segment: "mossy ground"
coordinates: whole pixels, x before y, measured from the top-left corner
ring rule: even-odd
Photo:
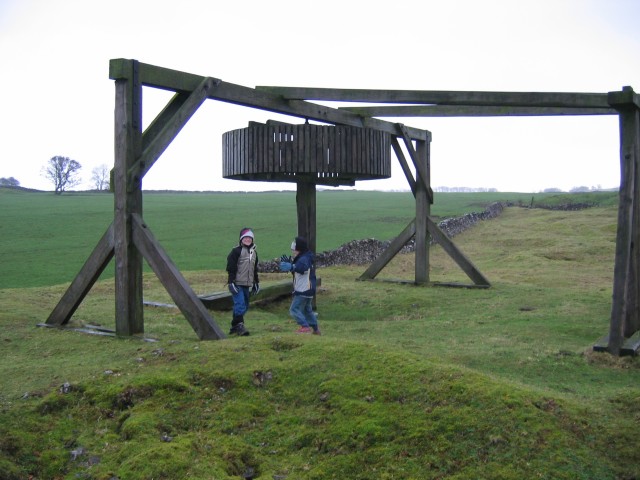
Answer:
[[[454,241],[492,282],[492,289],[420,287],[389,282],[356,282],[362,267],[333,267],[319,271],[323,284],[317,298],[323,336],[296,336],[286,300],[250,310],[246,320],[252,336],[211,342],[200,342],[178,309],[145,308],[145,338],[120,339],[35,327],[44,321],[67,286],[0,290],[0,313],[3,387],[0,393],[0,479],[168,479],[187,478],[210,479],[258,478],[271,479],[631,479],[640,476],[637,430],[640,413],[640,368],[636,357],[617,358],[591,350],[594,343],[607,332],[610,311],[616,208],[595,208],[573,213],[509,208],[497,219],[480,223]],[[109,328],[113,319],[113,281],[103,280],[94,287],[74,317],[72,325],[101,324]],[[436,246],[432,251],[431,278],[435,281],[469,281]],[[197,294],[223,289],[224,271],[186,272]],[[412,255],[397,257],[379,277],[410,279],[413,272]],[[151,274],[145,276],[145,296],[152,301],[171,301]],[[229,312],[212,312],[226,330]],[[265,283],[283,280],[277,273],[264,276]]]

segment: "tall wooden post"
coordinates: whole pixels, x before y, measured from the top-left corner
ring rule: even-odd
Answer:
[[[132,233],[133,229],[132,214],[142,215],[142,192],[140,183],[129,182],[128,172],[140,156],[142,148],[142,86],[139,79],[138,62],[133,59],[127,63],[131,71],[127,79],[117,79],[115,83],[116,90],[115,113],[114,220],[115,287],[116,319],[116,335],[125,336],[142,333],[144,329],[143,312],[142,278],[143,257],[134,244]]]
[[[415,196],[416,206],[416,216],[415,223],[416,227],[415,238],[415,284],[425,284],[429,282],[429,245],[428,218],[430,214],[430,206],[431,202],[429,197],[430,173],[428,151],[429,153],[428,143],[425,141],[418,141],[416,150],[417,156],[417,160],[423,167],[419,169],[426,174],[426,178],[416,182]]]
[[[637,246],[640,239],[639,229],[640,207],[640,171],[639,167],[640,157],[640,100],[630,87],[624,87],[621,92],[609,92],[608,97],[609,104],[619,112],[620,124],[620,151],[621,181],[619,197],[618,222],[611,317],[609,334],[608,351],[615,355],[619,355],[625,339],[639,329],[638,299],[640,295],[638,291],[638,273],[640,258]]]
[[[315,253],[317,244],[316,235],[316,187],[315,183],[302,181],[297,181],[296,199],[298,223],[298,235],[306,238],[308,243],[309,249]]]

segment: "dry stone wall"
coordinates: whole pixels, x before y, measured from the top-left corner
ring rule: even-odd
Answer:
[[[340,265],[362,265],[371,264],[389,245],[391,241],[382,241],[374,239],[365,239],[361,240],[353,240],[331,251],[326,251],[316,254],[316,264],[318,268]],[[484,211],[471,213],[461,216],[442,220],[438,225],[450,238],[468,229],[480,221],[490,219],[500,215],[506,204],[497,202],[488,206]],[[278,272],[279,260],[260,262],[260,272]],[[403,253],[413,252],[415,248],[413,239],[402,248]]]

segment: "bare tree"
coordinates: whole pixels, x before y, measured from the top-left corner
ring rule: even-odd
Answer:
[[[96,190],[100,191],[104,190],[108,190],[110,185],[110,172],[106,164],[102,164],[92,170],[92,175],[91,180],[93,185]]]
[[[79,184],[81,180],[79,177],[79,170],[82,168],[80,163],[67,157],[59,156],[54,156],[49,160],[47,164],[43,169],[43,174],[45,177],[53,182],[55,189],[54,193],[60,195],[64,191]]]

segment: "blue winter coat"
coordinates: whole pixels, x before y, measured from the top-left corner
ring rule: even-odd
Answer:
[[[293,268],[294,278],[293,283],[294,291],[294,295],[309,297],[315,296],[316,292],[316,278],[314,258],[314,253],[308,250],[308,251],[298,254],[293,260]]]

